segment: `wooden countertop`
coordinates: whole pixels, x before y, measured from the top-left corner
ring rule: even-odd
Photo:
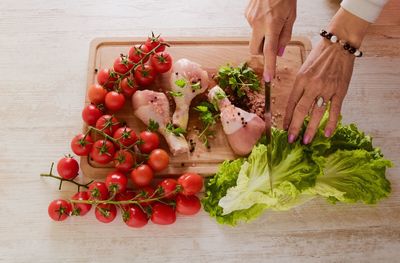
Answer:
[[[354,205],[329,205],[319,199],[288,212],[269,213],[253,223],[233,228],[218,225],[203,212],[194,218],[178,218],[177,223],[167,227],[149,225],[142,229],[129,229],[119,219],[108,225],[97,223],[92,213],[84,218],[71,218],[63,223],[51,222],[47,215],[47,204],[54,198],[70,196],[75,188],[66,187],[64,192],[57,192],[57,182],[39,177],[39,173],[47,171],[51,162],[70,152],[69,145],[70,138],[81,129],[81,109],[85,93],[89,42],[96,37],[146,36],[152,29],[166,36],[249,36],[250,30],[242,14],[247,1],[213,0],[199,1],[190,0],[164,1],[83,1],[3,0],[0,4],[0,104],[1,121],[0,130],[0,262],[133,262],[289,262],[397,262],[400,255],[400,34],[400,3],[394,0],[388,5],[378,22],[371,27],[363,45],[366,57],[357,60],[350,89],[343,108],[344,122],[357,122],[359,127],[374,137],[374,142],[397,165],[387,173],[393,188],[392,196],[376,206]],[[293,34],[307,36],[316,42],[320,28],[325,26],[338,7],[338,1],[298,0],[298,20]]]

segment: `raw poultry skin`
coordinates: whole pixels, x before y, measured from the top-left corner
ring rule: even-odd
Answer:
[[[149,125],[150,120],[156,121],[159,125],[158,132],[164,136],[169,146],[171,153],[175,155],[189,152],[189,146],[186,140],[183,135],[177,136],[172,133],[167,131],[166,128],[167,124],[171,122],[170,113],[169,101],[164,93],[147,90],[140,90],[135,92],[132,98],[132,103],[135,116],[137,117],[147,125]]]
[[[209,81],[208,75],[206,71],[202,69],[200,65],[191,61],[185,58],[177,60],[173,66],[170,82],[170,88],[172,92],[179,93],[183,96],[173,96],[176,106],[176,108],[172,118],[173,124],[186,130],[188,124],[189,116],[189,109],[192,99],[201,93],[205,92],[208,87]],[[176,81],[182,79],[186,82],[185,87],[181,87],[176,84]],[[200,80],[200,86],[196,85],[194,89],[192,85],[198,83]]]
[[[242,156],[249,154],[254,146],[261,137],[265,130],[266,126],[265,122],[258,116],[256,114],[247,112],[231,104],[224,91],[218,86],[216,86],[208,92],[208,97],[211,102],[217,105],[220,111],[221,122],[223,127],[224,133],[227,135],[228,141],[233,151],[237,154]]]

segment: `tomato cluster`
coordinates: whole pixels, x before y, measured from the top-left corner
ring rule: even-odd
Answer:
[[[168,167],[169,161],[169,154],[159,147],[160,141],[158,134],[153,130],[148,129],[137,133],[117,118],[114,113],[122,109],[125,103],[138,89],[143,88],[153,83],[157,75],[169,71],[172,66],[172,58],[165,50],[167,45],[162,37],[152,34],[144,44],[133,46],[127,55],[122,54],[114,60],[113,68],[101,69],[97,71],[97,84],[90,85],[87,96],[91,103],[82,110],[82,117],[88,128],[86,132],[78,134],[71,141],[71,149],[77,156],[85,156],[102,165],[112,165],[115,169],[107,175],[104,182],[96,181],[83,185],[74,181],[79,172],[78,162],[70,155],[63,157],[57,164],[58,179],[62,181],[69,181],[78,185],[78,192],[68,200],[58,199],[51,202],[48,208],[49,217],[57,221],[64,221],[69,215],[82,216],[88,213],[93,205],[95,209],[95,216],[100,222],[109,223],[115,219],[119,207],[121,211],[123,220],[129,227],[141,227],[147,224],[149,219],[156,224],[173,224],[176,219],[176,212],[185,215],[193,215],[201,209],[200,199],[195,195],[202,189],[203,179],[200,175],[192,173],[185,173],[177,179],[168,178],[155,185],[154,173],[162,171]],[[88,191],[79,191],[79,187],[85,187]],[[134,190],[128,187],[129,180]],[[50,177],[55,177],[50,171]]]

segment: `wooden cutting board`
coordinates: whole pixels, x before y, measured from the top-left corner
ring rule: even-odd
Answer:
[[[228,64],[235,66],[243,62],[248,62],[251,67],[261,76],[263,68],[263,61],[262,56],[250,56],[248,48],[248,39],[240,38],[166,38],[171,47],[167,49],[175,61],[181,58],[186,58],[202,65],[212,78],[220,66]],[[161,176],[170,176],[179,175],[185,172],[195,172],[205,175],[210,175],[216,172],[218,165],[225,160],[238,158],[232,151],[219,123],[217,124],[215,138],[210,141],[211,148],[207,149],[197,138],[194,128],[200,127],[197,112],[190,111],[190,119],[188,127],[187,140],[192,139],[196,144],[194,152],[188,155],[171,156],[169,168],[156,175]],[[294,38],[289,44],[283,57],[278,59],[277,77],[272,86],[272,121],[279,127],[283,118],[287,97],[292,87],[296,73],[310,50],[311,46],[310,41],[305,38]],[[129,48],[133,45],[143,43],[144,38],[103,38],[93,40],[90,46],[87,87],[96,82],[96,69],[108,68],[112,67],[114,59],[122,53],[127,55]],[[86,157],[81,157],[81,168],[85,176],[92,178],[103,178],[113,167],[98,164]],[[114,115],[120,120],[126,121],[129,127],[138,132],[145,129],[145,125],[133,115],[131,101],[127,100],[125,107]],[[160,91],[168,87],[169,74],[167,73],[159,77],[149,88]],[[162,137],[161,148],[169,149],[166,143]],[[86,96],[85,105],[91,103]],[[192,101],[192,107],[196,105],[196,101]],[[83,131],[88,129],[84,124]]]

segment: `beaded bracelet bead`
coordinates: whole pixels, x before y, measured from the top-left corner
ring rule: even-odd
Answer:
[[[356,57],[361,57],[363,54],[363,52],[356,48],[350,45],[350,44],[343,40],[339,40],[337,36],[327,31],[322,29],[320,32],[320,35],[325,38],[329,40],[333,43],[338,43],[347,51],[351,54],[352,54]]]

